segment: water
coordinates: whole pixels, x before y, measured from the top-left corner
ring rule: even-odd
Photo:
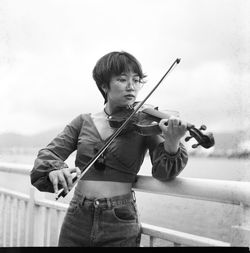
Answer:
[[[222,180],[248,181],[250,180],[250,175],[249,170],[250,164],[250,160],[238,159],[221,158],[195,157],[189,157],[188,163],[184,169],[179,175],[179,176],[183,177],[202,178]],[[139,174],[147,175],[151,175],[150,168],[150,162],[148,157],[147,157]]]
[[[240,221],[240,211],[238,206],[216,203],[205,201],[181,198],[180,197],[164,196],[148,193],[136,192],[138,206],[140,213],[140,218],[142,222],[178,230],[185,232],[190,232],[197,235],[206,236],[217,240],[230,241],[230,233],[232,225],[238,225]],[[250,177],[249,169],[250,161],[246,160],[221,158],[200,158],[190,157],[186,168],[181,172],[180,177],[206,178],[211,179],[245,181],[249,181]],[[29,175],[17,175],[0,172],[0,187],[3,187],[27,193],[29,193],[30,183]],[[7,162],[12,162],[30,164],[31,168],[35,157],[32,153],[32,155],[5,155],[0,157],[0,161]],[[146,157],[145,161],[139,174],[144,175],[151,175],[150,169],[151,167],[149,157]],[[74,160],[71,156],[66,162],[72,167],[74,163]],[[50,199],[54,198],[54,194],[45,194]],[[72,195],[69,194],[67,199],[64,199],[63,202],[68,202]]]

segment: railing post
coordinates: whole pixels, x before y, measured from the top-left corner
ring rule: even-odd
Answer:
[[[149,236],[149,247],[154,247],[154,246],[156,239],[155,237],[151,236]]]
[[[45,223],[44,216],[40,211],[40,208],[37,208],[35,202],[36,204],[36,198],[43,198],[45,194],[41,192],[38,192],[32,185],[30,188],[30,197],[28,205],[28,211],[27,215],[28,229],[27,237],[26,241],[28,245],[26,246],[43,246],[45,232],[44,234],[45,227]],[[39,210],[37,213],[37,209]],[[42,239],[41,237],[42,234]]]
[[[36,205],[36,201],[34,201],[33,223],[34,234],[33,235],[33,241],[32,245],[38,247],[36,246],[42,247],[40,246],[45,246],[46,234],[46,223],[47,225],[46,218],[46,207],[44,206],[38,206]],[[44,192],[37,191],[34,187],[32,187],[34,190],[34,195],[35,199],[33,200],[40,199],[44,199],[45,194],[44,193]]]
[[[35,189],[32,187],[30,187],[29,193],[30,197],[28,205],[28,216],[26,216],[28,220],[27,219],[28,225],[27,237],[26,241],[28,245],[26,246],[33,246],[34,238],[34,231],[35,213]]]
[[[231,239],[231,246],[240,247],[250,247],[250,206],[242,203],[240,204],[241,210],[241,223],[240,225],[232,226]]]

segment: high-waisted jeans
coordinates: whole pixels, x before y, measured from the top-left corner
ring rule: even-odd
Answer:
[[[63,222],[59,238],[59,246],[70,247],[76,246],[79,247],[140,247],[141,234],[140,221],[139,223],[136,203],[134,193],[133,191],[125,195],[116,196],[109,198],[103,198],[91,200],[85,198],[76,188]]]

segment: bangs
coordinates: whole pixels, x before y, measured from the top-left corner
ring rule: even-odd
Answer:
[[[108,61],[109,65],[107,69],[109,69],[109,71],[113,72],[114,75],[121,75],[119,74],[124,73],[131,72],[137,73],[141,80],[142,79],[145,77],[142,72],[141,66],[140,65],[138,61],[129,55],[127,55],[123,53],[124,54],[121,54],[111,57],[110,61]]]

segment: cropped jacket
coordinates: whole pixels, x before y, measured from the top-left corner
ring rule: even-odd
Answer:
[[[160,135],[150,136],[142,136],[135,132],[131,131],[115,138],[102,155],[90,169],[86,173],[81,180],[91,180],[121,182],[134,182],[148,150],[152,165],[152,176],[157,179],[163,181],[169,180],[174,178],[183,170],[187,163],[188,159],[187,151],[181,142],[178,151],[175,155],[171,155],[166,152],[163,145],[164,140]],[[32,184],[40,191],[54,192],[52,184],[49,179],[48,174],[53,170],[58,170],[68,166],[65,161],[72,152],[76,151],[75,166],[80,168],[82,172],[91,159],[106,142],[102,139],[96,127],[90,114],[81,114],[71,121],[60,134],[55,137],[47,146],[39,151],[32,170],[30,174]]]

